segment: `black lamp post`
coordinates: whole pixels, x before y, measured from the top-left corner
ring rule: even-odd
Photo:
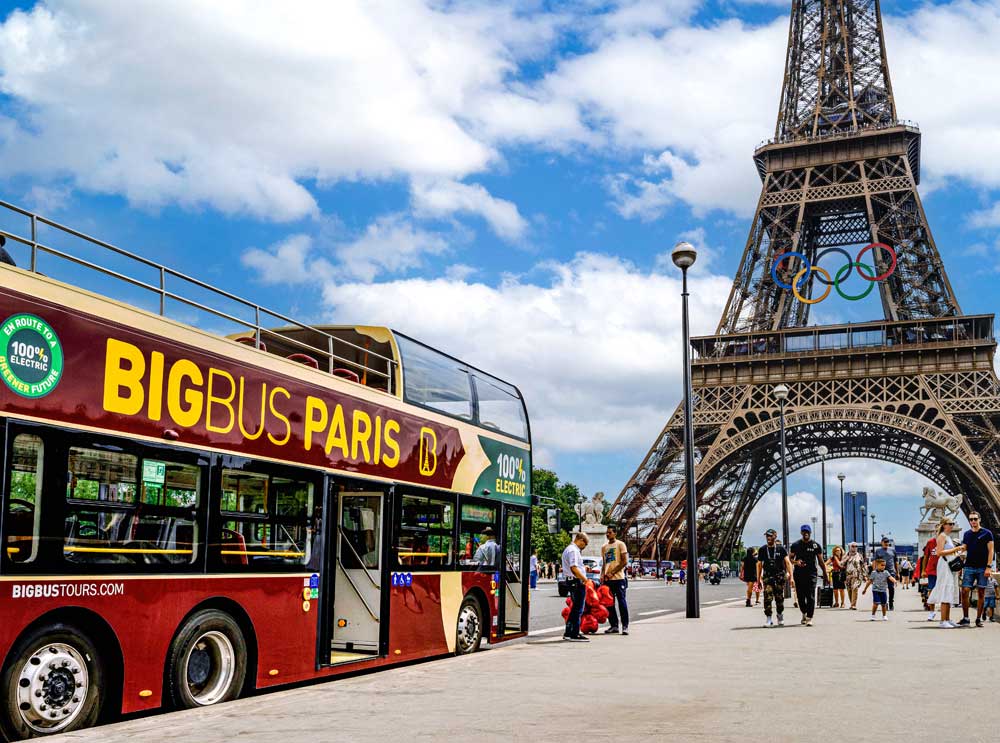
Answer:
[[[872,554],[874,557],[874,552],[876,548],[875,533],[876,517],[873,512],[870,517],[872,522],[871,540],[872,546]]]
[[[780,447],[779,453],[781,473],[782,521],[782,533],[783,545],[786,550],[790,548],[789,535],[787,475],[785,418],[784,414],[785,404],[789,394],[789,388],[783,384],[779,384],[773,388],[772,392],[779,403]],[[790,585],[786,582],[785,587],[785,598],[790,597],[791,593]]]
[[[842,473],[838,473],[837,477],[840,483],[841,510],[842,534],[841,544],[846,550],[846,510],[843,483],[846,476]]]
[[[867,553],[868,547],[868,542],[866,532],[867,526],[865,522],[866,506],[862,504],[858,510],[860,511],[861,531],[861,541],[865,552]]]
[[[682,271],[682,318],[683,340],[684,414],[685,474],[687,502],[687,513],[688,579],[686,585],[686,618],[700,618],[698,582],[697,505],[694,450],[692,373],[691,368],[687,270],[696,262],[697,252],[692,244],[685,242],[678,242],[671,253],[672,262]]]
[[[822,512],[821,516],[822,520],[822,536],[821,536],[824,559],[827,557],[827,546],[828,538],[827,527],[826,504],[825,471],[825,459],[829,452],[829,450],[826,446],[822,445],[817,448],[817,453],[820,457],[821,461],[821,474]]]

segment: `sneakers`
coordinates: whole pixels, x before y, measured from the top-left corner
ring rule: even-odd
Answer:
[[[777,618],[777,622],[778,626],[784,626],[784,622],[783,615],[778,613]]]
[[[927,621],[931,622],[935,621],[937,612],[930,612],[927,618]]]
[[[875,614],[872,614],[870,618],[870,621],[876,621],[876,617]]]
[[[882,616],[881,621],[886,622],[884,621],[888,621],[888,616],[887,614]]]
[[[751,607],[751,601],[748,599],[747,598],[745,605],[747,607]]]
[[[619,634],[619,628],[617,627],[610,627],[604,631],[604,634]]]
[[[623,628],[621,632],[622,635],[625,636],[629,635],[629,631],[628,628]]]
[[[575,642],[590,642],[589,638],[586,637],[582,635],[570,636],[563,636],[563,640]]]
[[[970,625],[970,621],[968,617],[963,617],[963,619],[958,622],[956,626],[968,626]]]
[[[770,628],[774,626],[772,618],[773,617],[767,616],[763,625],[763,627],[768,628]]]
[[[800,624],[802,625],[806,625],[808,621],[808,617],[804,616],[800,619]]]
[[[975,622],[975,626],[978,628],[982,628],[983,626],[983,622],[981,619],[977,618]]]
[[[946,629],[952,629],[957,627],[957,625],[949,621],[941,621],[939,624],[939,628]]]
[[[812,626],[813,623],[812,618],[807,618],[807,620],[805,622],[805,626]]]

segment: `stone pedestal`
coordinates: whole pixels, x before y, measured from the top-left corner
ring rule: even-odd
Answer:
[[[925,547],[928,542],[936,537],[939,524],[930,522],[921,522],[916,529],[918,540],[918,549],[917,558],[921,556]]]
[[[577,526],[576,531],[584,533],[589,539],[587,547],[582,550],[582,555],[592,557],[601,558],[601,551],[603,547],[608,541],[606,535],[607,525],[603,524],[584,524]]]

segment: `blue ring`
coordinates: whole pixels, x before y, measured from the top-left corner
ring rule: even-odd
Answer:
[[[792,286],[783,282],[778,279],[776,271],[779,264],[786,256],[794,256],[799,258],[809,270],[805,274],[798,284],[800,289],[806,282],[811,272],[812,265],[803,253],[795,251],[789,251],[779,255],[773,260],[771,268],[771,275],[776,285],[785,290],[791,290]]]
[[[849,278],[854,269],[852,256],[844,249],[839,247],[830,247],[820,252],[815,259],[818,265],[825,255],[832,252],[836,252],[842,254],[847,260],[850,267],[846,275],[843,280]],[[816,278],[822,285],[836,285],[839,281],[827,281],[817,274]],[[842,266],[836,275],[839,275],[843,268]]]

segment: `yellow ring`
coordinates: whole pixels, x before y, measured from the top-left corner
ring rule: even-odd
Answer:
[[[826,299],[832,289],[833,283],[829,274],[826,270],[818,266],[809,266],[799,271],[794,278],[791,285],[795,298],[805,304],[809,305],[817,303]],[[817,272],[824,276],[827,282],[826,291],[819,297],[815,299],[807,299],[800,294],[797,289],[797,282],[806,274],[813,271]]]

